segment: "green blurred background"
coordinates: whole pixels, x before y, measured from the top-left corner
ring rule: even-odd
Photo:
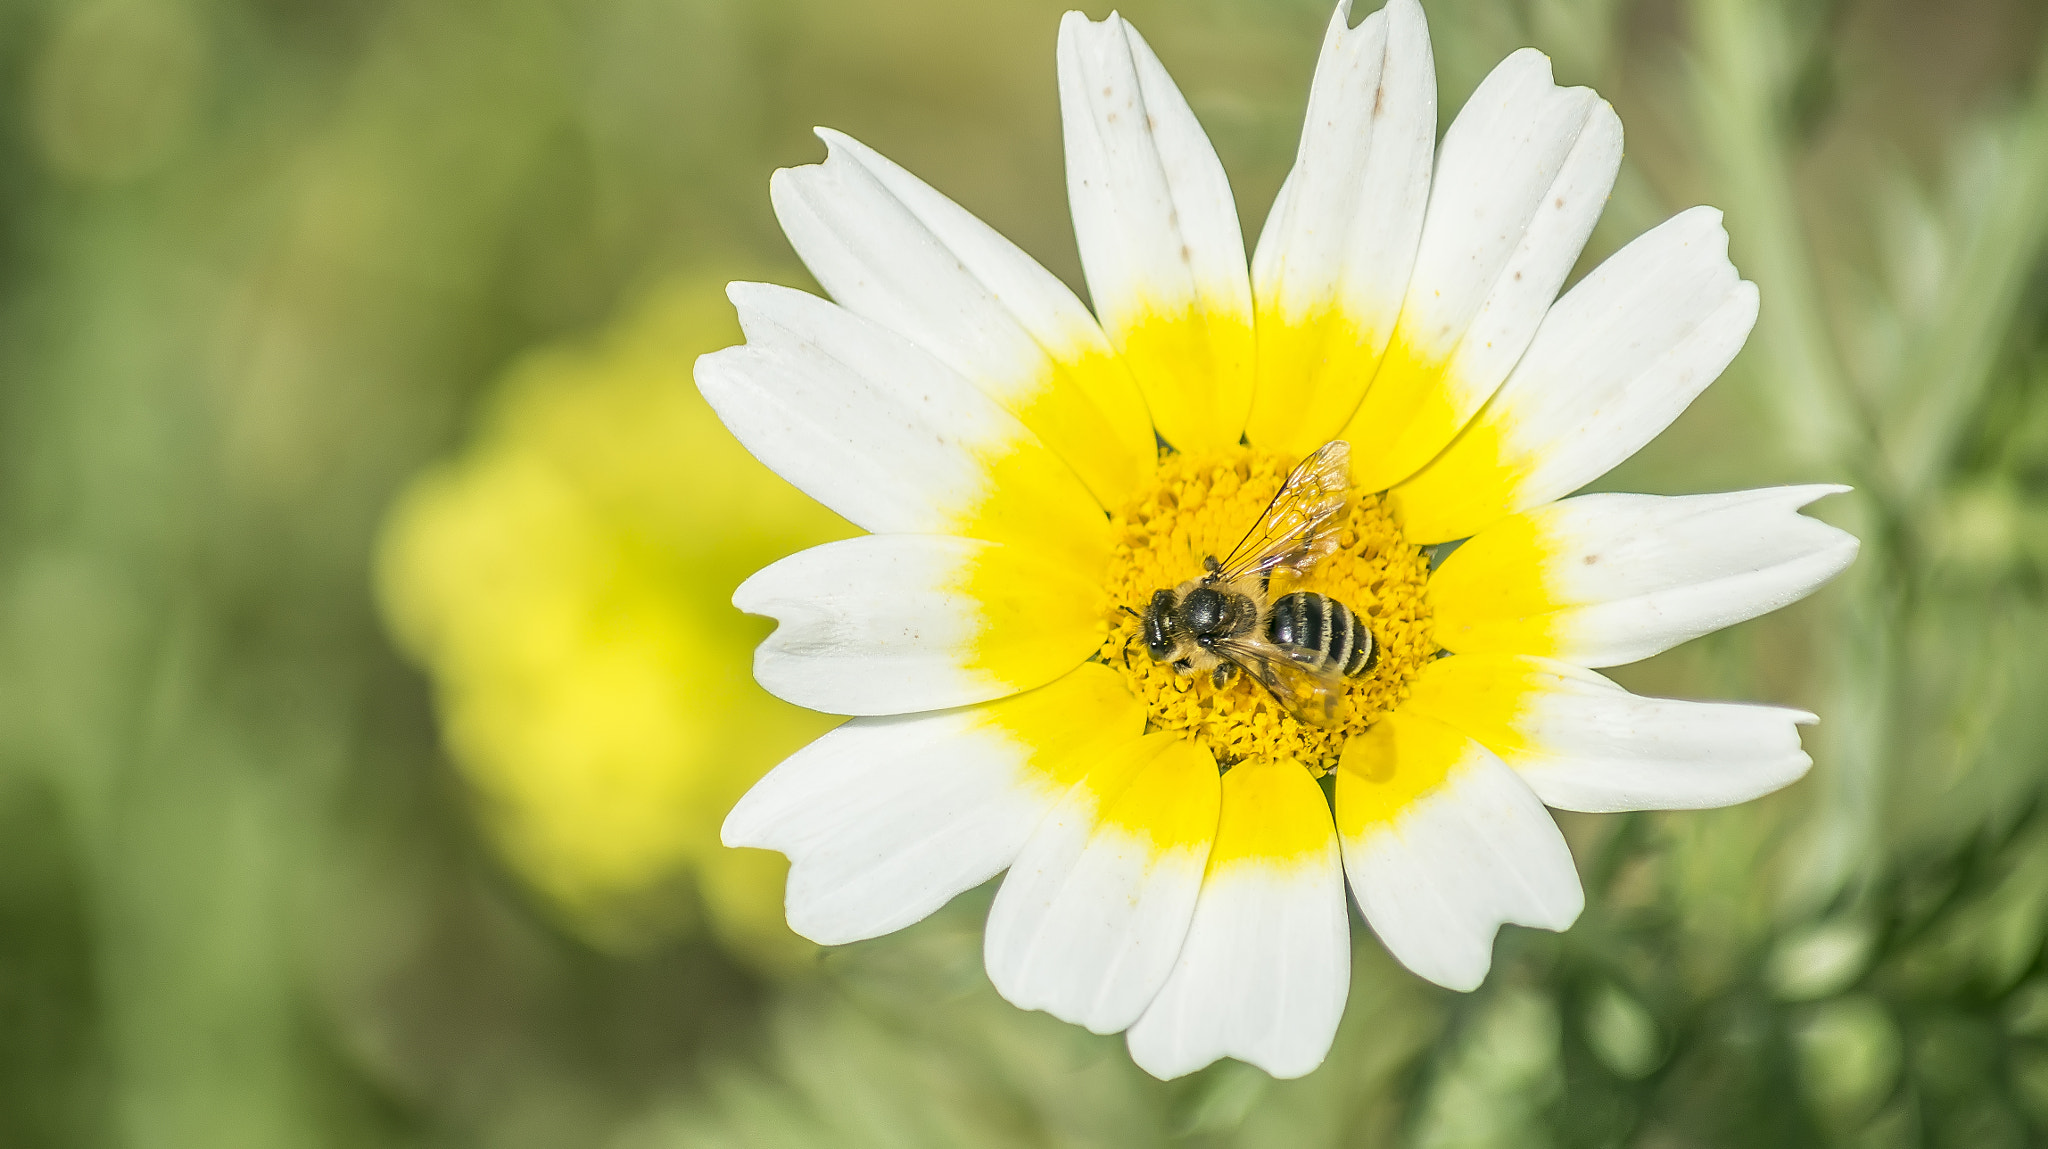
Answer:
[[[1562,819],[1588,884],[1588,911],[1566,936],[1505,930],[1489,985],[1468,997],[1435,990],[1394,965],[1360,925],[1350,1012],[1323,1069],[1285,1084],[1231,1063],[1162,1085],[1105,1039],[1001,1003],[978,969],[983,890],[902,935],[822,953],[782,929],[776,859],[715,845],[723,808],[773,761],[829,724],[761,695],[746,668],[764,626],[726,606],[731,587],[762,562],[847,530],[752,464],[709,418],[687,378],[693,356],[738,338],[718,288],[733,277],[809,284],[771,219],[768,172],[822,157],[811,124],[841,127],[916,170],[1078,283],[1060,168],[1051,0],[14,0],[0,5],[0,1076],[0,1146],[611,1146],[2017,1146],[2048,1143],[2048,695],[2048,14],[2036,0],[1430,0],[1444,122],[1497,58],[1528,43],[1612,100],[1628,129],[1628,161],[1584,267],[1678,207],[1718,204],[1765,311],[1747,352],[1674,429],[1602,485],[1669,493],[1820,479],[1858,485],[1819,511],[1865,539],[1859,564],[1815,599],[1620,672],[1642,692],[1784,701],[1821,712],[1810,778],[1734,811]],[[1210,129],[1253,235],[1289,162],[1327,10],[1323,0],[1137,0],[1127,5]]]

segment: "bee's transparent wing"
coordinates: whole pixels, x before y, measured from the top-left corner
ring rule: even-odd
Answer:
[[[1267,578],[1277,568],[1286,567],[1300,573],[1331,553],[1337,545],[1342,513],[1349,502],[1349,446],[1345,440],[1333,440],[1319,448],[1291,472],[1256,523],[1220,565],[1219,577],[1226,580],[1252,575]]]
[[[1250,678],[1266,688],[1288,713],[1302,723],[1327,728],[1339,727],[1348,717],[1348,708],[1342,690],[1343,681],[1335,672],[1319,674],[1290,658],[1279,648],[1270,644],[1234,638],[1217,643],[1214,651],[1235,664]]]

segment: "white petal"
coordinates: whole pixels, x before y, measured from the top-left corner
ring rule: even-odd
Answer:
[[[1467,536],[1501,516],[1554,500],[1600,476],[1659,434],[1717,377],[1742,346],[1757,317],[1758,291],[1730,265],[1720,211],[1697,207],[1672,218],[1617,252],[1556,303],[1515,371],[1471,426],[1427,468],[1395,489],[1409,539],[1426,543]]]
[[[885,934],[924,918],[959,892],[982,883],[1010,864],[1043,815],[1092,756],[1140,736],[1143,713],[1110,671],[1085,668],[1038,691],[996,704],[927,715],[849,721],[778,765],[741,799],[723,824],[724,844],[775,849],[791,858],[786,906],[792,930],[821,944],[837,944]]]
[[[1490,968],[1494,936],[1503,922],[1556,930],[1568,928],[1583,908],[1583,894],[1569,849],[1541,801],[1506,765],[1477,742],[1428,719],[1398,710],[1346,745],[1337,785],[1337,815],[1346,872],[1362,913],[1391,953],[1415,973],[1450,989],[1476,989]]]
[[[1515,770],[1547,806],[1591,812],[1719,807],[1746,801],[1781,788],[1802,777],[1812,762],[1801,746],[1797,727],[1817,721],[1810,713],[1778,707],[1647,698],[1633,695],[1598,674],[1551,660],[1522,656],[1481,654],[1442,658],[1425,667],[1403,709],[1431,717],[1479,741]]]
[[[1618,117],[1590,89],[1555,87],[1547,58],[1526,48],[1504,60],[1480,86],[1445,135],[1412,277],[1393,343],[1345,434],[1354,444],[1355,480],[1365,490],[1389,486],[1413,473],[1443,448],[1503,381],[1527,346],[1580,252],[1603,207],[1619,165],[1623,139]]]
[[[1501,520],[1464,543],[1433,575],[1429,587],[1438,641],[1452,651],[1532,654],[1595,667],[1628,663],[1796,601],[1845,568],[1858,551],[1855,537],[1797,512],[1800,507],[1843,487],[1816,485],[1677,497],[1616,494],[1582,495]]]
[[[1219,449],[1238,442],[1250,403],[1252,382],[1251,298],[1240,225],[1222,165],[1179,90],[1136,30],[1114,13],[1098,25],[1071,11],[1061,24],[1058,48],[1059,79],[1069,195],[1083,268],[1097,316],[1136,377],[1160,434],[1183,450]]]
[[[1127,1035],[1132,1060],[1154,1076],[1170,1080],[1229,1055],[1285,1079],[1313,1071],[1327,1055],[1348,994],[1350,975],[1349,927],[1343,900],[1342,869],[1326,798],[1309,774],[1293,762],[1267,763],[1242,762],[1224,775],[1222,808],[1216,840],[1187,937],[1165,986]]]
[[[777,214],[794,247],[822,286],[843,306],[902,335],[965,378],[1030,427],[1050,449],[1072,463],[1106,506],[1118,507],[1155,463],[1155,443],[1143,400],[1089,312],[1064,284],[993,229],[900,167],[847,136],[820,128],[830,153],[825,163],[778,171],[770,185]]]
[[[1202,748],[1175,735],[1157,734],[1098,764],[1044,820],[1009,871],[990,911],[985,938],[986,964],[991,981],[1007,1000],[1026,1009],[1041,1009],[1102,1034],[1127,1028],[1156,996],[1182,948],[1216,829],[1220,790],[1215,760]]]
[[[1101,642],[1101,588],[1022,547],[940,535],[873,535],[823,544],[771,564],[746,580],[735,592],[733,604],[745,612],[774,617],[780,624],[755,654],[755,676],[769,692],[795,704],[830,713],[880,715],[941,709],[1003,697],[1047,683],[1085,660]]]
[[[1261,233],[1252,268],[1259,329],[1259,375],[1248,435],[1260,446],[1303,454],[1335,435],[1355,408],[1393,331],[1408,285],[1427,203],[1436,130],[1435,77],[1425,18],[1416,0],[1391,0],[1384,9],[1351,28],[1351,0],[1341,0],[1328,28],[1312,87],[1297,158]]]
[[[951,534],[1036,544],[1091,571],[1098,569],[1108,547],[1106,518],[1078,477],[1022,424],[940,362],[884,328],[812,295],[771,285],[736,283],[729,290],[750,342],[698,359],[695,377],[709,404],[750,452],[810,496],[869,531]]]

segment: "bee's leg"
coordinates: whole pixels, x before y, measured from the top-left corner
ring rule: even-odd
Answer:
[[[1212,673],[1212,686],[1219,690],[1225,687],[1233,678],[1237,669],[1234,663],[1227,662],[1219,663]]]
[[[1176,673],[1184,676],[1192,674],[1194,669],[1190,660],[1184,658],[1176,660],[1171,664]]]

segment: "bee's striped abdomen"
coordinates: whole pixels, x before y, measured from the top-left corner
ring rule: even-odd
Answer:
[[[1267,630],[1267,640],[1287,651],[1291,657],[1312,668],[1334,672],[1350,678],[1361,677],[1375,666],[1377,651],[1373,636],[1360,618],[1343,603],[1316,592],[1294,592],[1282,596],[1272,604]]]

